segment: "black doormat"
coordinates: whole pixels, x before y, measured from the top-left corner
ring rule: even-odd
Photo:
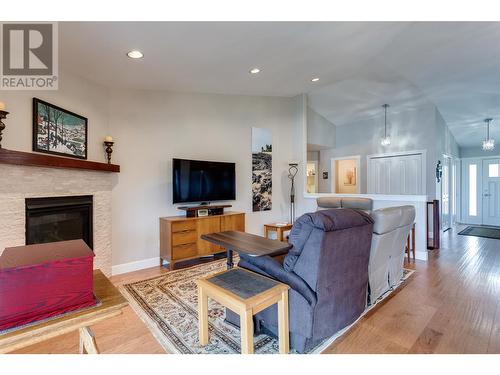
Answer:
[[[479,227],[469,226],[457,234],[461,235],[465,235],[479,237],[489,238],[496,239],[500,239],[500,228],[483,227]]]

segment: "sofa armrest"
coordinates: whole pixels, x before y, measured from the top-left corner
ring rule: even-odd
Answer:
[[[261,274],[265,276],[270,277],[288,285],[304,297],[311,306],[315,305],[317,301],[316,293],[312,290],[304,280],[293,272],[286,271],[281,264],[269,256],[255,257],[246,256],[242,254],[240,258],[239,266]]]

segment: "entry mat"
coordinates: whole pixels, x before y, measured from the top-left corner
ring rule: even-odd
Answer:
[[[500,239],[500,228],[484,227],[473,226],[469,226],[457,234],[461,235],[465,235],[479,237],[489,238],[496,239]]]

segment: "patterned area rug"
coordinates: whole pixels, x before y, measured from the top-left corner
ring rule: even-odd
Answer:
[[[226,260],[222,259],[188,268],[170,272],[158,277],[123,285],[121,290],[134,310],[145,323],[162,346],[168,353],[181,354],[223,354],[240,353],[240,333],[238,328],[224,322],[226,308],[209,298],[209,325],[210,343],[204,347],[199,345],[198,334],[197,289],[196,279],[226,270]],[[262,354],[273,354],[279,352],[278,341],[270,336],[262,334],[254,337],[254,352]],[[349,329],[351,325],[325,341],[309,353],[320,353]],[[389,296],[394,291],[389,291],[365,311],[363,316],[378,303]],[[414,271],[405,269],[404,276],[400,286]]]

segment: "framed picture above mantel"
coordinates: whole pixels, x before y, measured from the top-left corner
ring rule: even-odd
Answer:
[[[37,98],[33,98],[33,151],[82,159],[87,159],[88,119],[82,116],[44,101]]]

